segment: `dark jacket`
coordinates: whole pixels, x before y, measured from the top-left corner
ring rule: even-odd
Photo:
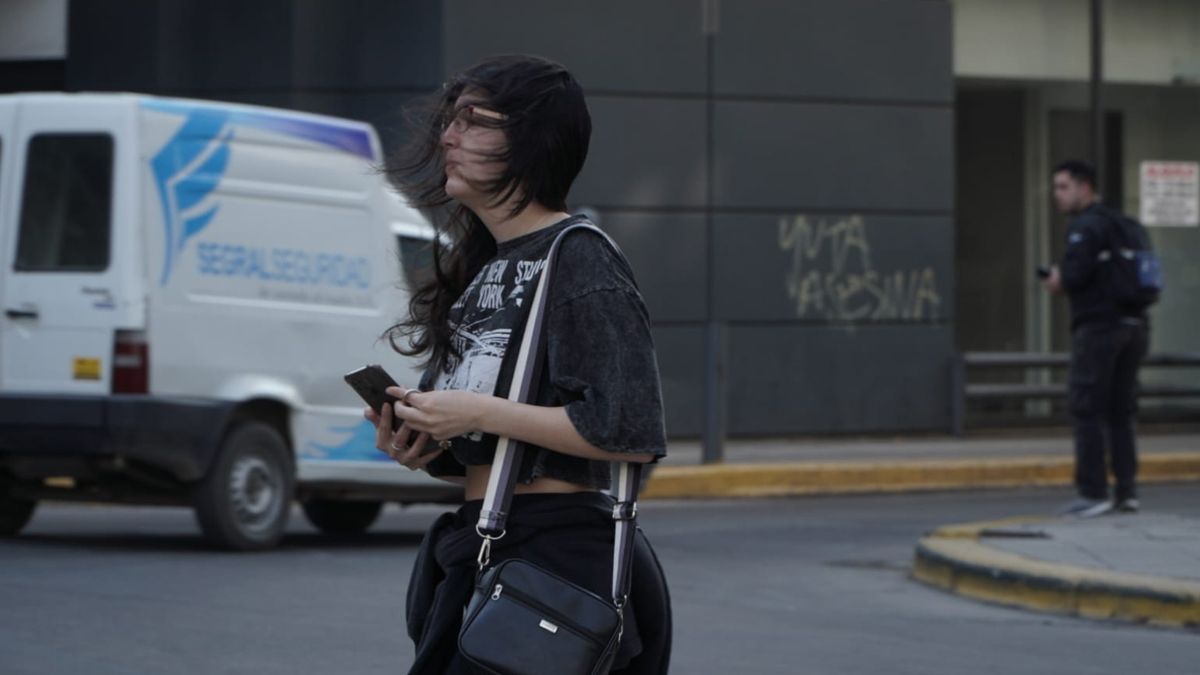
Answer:
[[[1130,314],[1119,309],[1113,298],[1105,268],[1106,262],[1100,260],[1101,253],[1110,247],[1110,229],[1113,225],[1109,208],[1096,202],[1072,218],[1068,225],[1065,250],[1060,267],[1061,283],[1069,298],[1072,330],[1083,324],[1114,324],[1126,316],[1144,317],[1144,313]]]
[[[457,643],[464,608],[474,588],[480,539],[474,528],[482,502],[476,500],[467,503],[456,512],[444,514],[429,529],[417,555],[409,585],[407,600],[407,628],[417,650],[410,675],[457,675],[479,672],[459,654]],[[504,537],[496,541],[491,552],[492,564],[517,556],[550,570],[606,598],[611,591],[613,533],[612,498],[599,492],[514,495]],[[651,547],[639,529],[632,554],[630,595],[626,608],[624,632],[613,670],[614,675],[660,675],[668,670],[672,631],[670,601],[665,579]]]

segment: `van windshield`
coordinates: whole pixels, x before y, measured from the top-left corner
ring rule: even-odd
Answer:
[[[109,265],[113,168],[113,138],[106,134],[38,134],[31,138],[28,147],[21,205],[18,246],[15,266],[18,271],[104,271]]]
[[[404,275],[410,289],[414,290],[429,278],[433,270],[432,244],[431,240],[405,235],[397,235],[398,254]]]

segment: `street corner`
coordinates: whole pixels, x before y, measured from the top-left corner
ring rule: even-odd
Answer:
[[[1200,528],[1200,519],[1164,514],[1114,515],[1091,519],[1027,517],[943,526],[918,540],[911,575],[916,581],[971,599],[1039,612],[1180,628],[1200,628]]]

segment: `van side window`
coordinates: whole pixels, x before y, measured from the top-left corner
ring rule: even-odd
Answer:
[[[37,134],[29,141],[20,214],[19,235],[15,268],[19,271],[104,271],[109,265],[114,145],[112,137],[106,134]]]
[[[404,275],[410,289],[415,289],[430,278],[433,264],[432,249],[432,240],[403,235],[397,235],[398,252]]]

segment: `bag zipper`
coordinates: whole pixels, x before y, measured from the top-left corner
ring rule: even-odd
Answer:
[[[522,593],[511,588],[506,590],[503,585],[498,583],[494,587],[490,600],[499,601],[503,595],[513,598],[516,602],[545,615],[554,620],[556,626],[563,628],[577,635],[602,648],[606,645],[598,638],[573,625],[569,619],[557,611],[546,606],[542,603]],[[617,618],[620,624],[620,617]]]

